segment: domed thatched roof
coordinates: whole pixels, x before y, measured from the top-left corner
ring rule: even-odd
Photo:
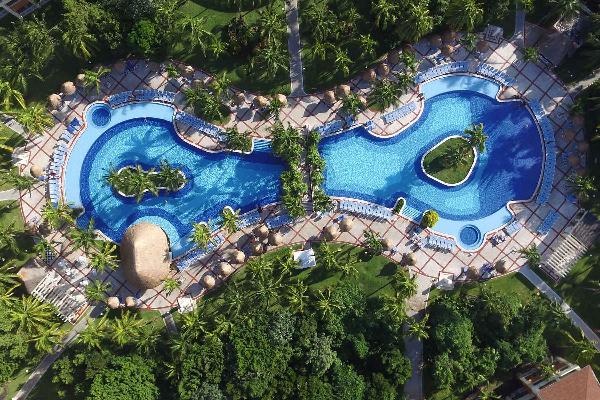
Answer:
[[[192,77],[195,71],[193,67],[188,65],[182,68],[182,74],[187,77]]]
[[[388,250],[392,249],[393,245],[391,239],[387,238],[385,238],[381,240],[382,245],[384,249]]]
[[[363,95],[358,95],[358,99],[364,108],[366,108],[368,104],[367,98]]]
[[[267,226],[268,225],[262,224],[253,229],[253,234],[257,237],[263,239],[267,237],[269,233],[269,230]]]
[[[347,216],[343,218],[339,224],[339,226],[342,232],[347,232],[351,230],[353,225],[353,221],[349,216],[348,218]]]
[[[76,81],[77,85],[83,86],[85,78],[85,74],[81,73],[76,75]]]
[[[164,231],[157,225],[147,222],[141,222],[129,227],[125,233],[121,242],[121,254],[123,270],[126,279],[133,285],[141,289],[147,289],[156,287],[168,276],[170,263],[169,254],[169,245],[167,237]]]
[[[234,97],[234,103],[239,106],[245,103],[245,96],[243,92],[238,92]]]
[[[351,89],[349,85],[342,84],[337,87],[337,95],[340,97],[346,97],[351,93]]]
[[[467,272],[467,277],[472,280],[478,279],[479,277],[479,272],[475,267],[469,266]]]
[[[251,245],[252,254],[254,255],[258,255],[263,254],[264,250],[263,244],[260,242],[256,242]]]
[[[269,244],[272,245],[277,246],[282,244],[283,242],[283,236],[278,232],[273,231],[273,232],[270,233],[268,239]]]
[[[224,276],[229,276],[234,270],[234,269],[229,263],[225,262],[220,262],[218,265],[218,269],[220,274]]]
[[[503,259],[501,259],[497,261],[496,262],[494,265],[495,270],[499,273],[505,273],[507,270],[506,265],[506,261]]]
[[[489,48],[489,47],[488,43],[484,40],[479,40],[476,44],[476,50],[481,53],[485,53]]]
[[[36,164],[32,164],[30,168],[30,175],[35,178],[38,178],[43,175],[43,168]]]
[[[376,73],[371,67],[363,72],[362,77],[365,81],[370,82],[374,82],[376,79]]]
[[[202,279],[203,285],[208,289],[210,289],[214,287],[216,283],[216,281],[214,277],[210,274],[208,273],[204,275]]]
[[[390,51],[387,56],[387,62],[390,64],[397,64],[399,61],[399,51],[396,49],[394,49]]]
[[[255,104],[260,108],[261,108],[265,107],[269,105],[269,102],[267,98],[263,96],[257,96],[254,100]]]
[[[197,88],[199,88],[204,87],[204,81],[200,79],[194,79],[192,82],[192,87]]]
[[[334,224],[326,226],[323,230],[323,236],[327,241],[334,240],[340,233],[340,231],[338,226]]]
[[[402,257],[402,264],[406,266],[414,266],[416,265],[416,261],[415,257],[413,253],[404,253]]]
[[[324,98],[323,101],[329,104],[334,104],[336,101],[335,93],[331,90],[328,90],[323,93]]]
[[[73,95],[76,91],[76,87],[74,83],[70,81],[66,81],[68,82],[64,82],[61,86],[61,91],[63,94],[64,95],[69,96]]]
[[[286,106],[288,104],[287,99],[287,97],[283,94],[277,94],[273,97],[276,99],[284,106]]]
[[[377,68],[377,72],[380,76],[384,77],[388,75],[390,71],[390,68],[388,64],[384,62],[383,62],[379,64]]]
[[[131,296],[127,296],[125,299],[125,306],[128,308],[132,308],[136,306],[137,304],[137,302],[135,298]]]
[[[108,307],[112,309],[116,309],[120,307],[120,302],[118,298],[113,296],[111,297],[109,297],[106,301]]]
[[[62,102],[60,95],[56,94],[52,94],[48,96],[48,102],[47,100],[48,107],[49,109],[54,110],[58,109],[60,106]]]
[[[241,264],[245,261],[246,257],[244,252],[237,250],[233,252],[231,261],[237,264]]]

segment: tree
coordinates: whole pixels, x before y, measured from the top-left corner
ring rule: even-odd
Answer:
[[[144,57],[147,57],[154,53],[160,40],[158,28],[154,22],[146,19],[144,19],[137,22],[127,36],[127,43],[134,53]]]
[[[325,290],[319,290],[317,293],[317,298],[316,305],[317,309],[321,312],[322,316],[326,318],[331,316],[334,312],[340,308],[339,306],[331,296],[331,290],[328,286]]]
[[[37,335],[49,329],[53,326],[54,318],[53,314],[54,310],[52,306],[46,303],[41,302],[35,298],[30,296],[23,296],[13,302],[9,312],[9,320],[15,324],[17,331],[30,335]]]
[[[81,2],[67,0],[62,3],[67,11],[63,16],[63,20],[62,41],[64,46],[69,49],[74,56],[81,59],[88,60],[92,57],[92,53],[97,45],[97,40],[95,35],[88,30],[86,15],[79,9],[75,6],[81,6]]]
[[[408,333],[412,336],[419,340],[429,339],[429,334],[428,332],[429,326],[427,326],[429,315],[426,314],[420,321],[413,318],[409,326]]]
[[[287,297],[289,305],[292,310],[297,313],[303,313],[309,296],[306,294],[308,289],[302,280],[295,283],[295,284],[288,286]]]
[[[570,175],[567,180],[570,188],[577,197],[584,201],[588,201],[597,194],[598,188],[595,177],[591,176]]]
[[[79,333],[77,338],[77,342],[82,344],[89,350],[93,349],[102,350],[102,342],[106,337],[108,325],[107,324],[107,313],[101,317],[96,319],[88,319],[88,324],[85,330]]]
[[[30,105],[21,110],[16,111],[9,113],[15,116],[16,121],[21,124],[27,133],[33,135],[40,135],[48,128],[52,126],[54,121],[52,117],[41,104],[35,103],[37,104]]]
[[[488,138],[485,134],[483,129],[484,129],[483,122],[478,124],[474,124],[469,128],[465,129],[464,133],[468,136],[469,144],[480,152],[485,152],[485,144]]]
[[[85,293],[87,297],[90,301],[100,302],[105,300],[108,294],[111,290],[112,286],[110,282],[104,282],[100,280],[96,279],[91,281],[89,285],[85,289]]]
[[[549,3],[550,7],[547,9],[548,13],[545,18],[549,18],[556,17],[563,19],[567,21],[574,19],[581,11],[582,5],[580,1],[574,0],[550,0]]]
[[[335,398],[341,400],[355,400],[363,398],[366,387],[365,383],[361,375],[357,374],[352,366],[339,361],[334,364],[332,371],[332,376],[334,391],[336,395]]]
[[[222,228],[226,230],[230,235],[238,231],[239,227],[238,228],[240,210],[234,210],[230,207],[225,207],[222,211],[221,215],[223,219]]]
[[[483,20],[484,11],[481,3],[476,0],[451,0],[447,12],[447,17],[449,25],[456,30],[465,30],[470,32],[474,30],[476,26],[480,24]]]
[[[20,174],[17,169],[11,169],[1,173],[0,178],[0,182],[6,185],[14,188],[20,191],[27,191],[31,189],[35,184],[39,182],[38,180],[24,175]],[[2,144],[0,144],[0,148],[10,151],[12,154],[13,148]],[[0,138],[0,142],[5,139]]]
[[[357,116],[362,109],[363,105],[359,98],[357,94],[351,93],[342,99],[342,105],[341,110],[345,113],[352,116]]]
[[[399,329],[406,320],[407,318],[405,306],[405,297],[397,293],[393,296],[384,296],[381,311],[384,316],[389,319],[392,324],[392,329]]]
[[[430,13],[428,0],[414,0],[410,2],[410,6],[408,12],[408,17],[406,23],[401,24],[400,23],[396,30],[402,30],[401,36],[406,40],[413,41],[417,41],[432,30],[434,25],[434,20]]]
[[[252,148],[252,141],[251,137],[244,133],[239,132],[236,127],[226,128],[225,134],[226,138],[226,145],[228,149],[233,150],[244,152],[250,152]]]
[[[332,348],[332,339],[329,337],[323,336],[313,337],[312,346],[310,346],[306,354],[306,363],[314,375],[321,376],[327,372],[332,365],[337,359],[337,354]]]
[[[13,288],[19,287],[19,276],[13,272],[13,266],[9,264],[5,264],[0,267],[0,286],[4,291],[8,291]]]
[[[539,52],[537,48],[533,47],[525,47],[523,50],[523,59],[527,62],[537,62],[539,59]]]
[[[8,248],[13,254],[18,255],[22,253],[17,240],[16,236],[18,233],[14,226],[14,222],[10,224],[5,226],[0,227],[0,248],[5,249],[3,248]]]
[[[145,324],[145,322],[129,311],[123,312],[119,318],[113,319],[109,325],[109,334],[112,341],[116,344],[121,347],[134,342],[140,334],[141,330]]]
[[[579,336],[575,337],[568,332],[564,332],[570,341],[570,346],[575,354],[575,359],[577,363],[584,364],[589,364],[595,356],[599,354],[599,353],[595,346],[595,343],[591,341],[586,338],[584,333],[581,329],[579,332]]]
[[[108,242],[103,242],[98,247],[92,256],[90,263],[91,267],[100,272],[104,272],[107,267],[113,269],[117,269],[118,265],[117,257],[115,253],[116,251],[116,245],[112,243]]]
[[[473,52],[476,48],[478,38],[476,34],[469,32],[467,33],[461,37],[459,41],[462,46],[470,52]]]
[[[47,202],[43,207],[41,213],[42,218],[44,222],[48,224],[51,228],[56,229],[60,228],[63,223],[74,223],[74,219],[72,216],[72,211],[65,203],[59,202],[55,207],[51,202]]]
[[[334,63],[336,71],[342,75],[342,76],[346,76],[350,74],[350,68],[352,61],[349,56],[347,51],[339,46],[334,49]]]
[[[161,328],[154,325],[148,325],[140,330],[139,334],[136,339],[135,344],[136,348],[140,353],[144,355],[148,355],[152,354],[156,351],[158,342],[161,336]]]
[[[193,223],[193,230],[191,239],[197,248],[202,249],[207,249],[208,245],[212,240],[211,233],[207,223],[203,222],[198,223]]]
[[[406,298],[414,296],[418,290],[418,285],[416,279],[416,275],[411,276],[407,270],[401,268],[396,271],[393,277],[392,283],[396,291],[397,292]]]
[[[375,17],[375,22],[380,29],[385,30],[391,25],[396,23],[398,17],[401,13],[398,4],[391,0],[378,0],[371,6],[371,11]]]
[[[397,104],[398,101],[403,92],[401,87],[388,79],[383,79],[376,82],[372,90],[368,95],[367,99],[370,106],[376,106],[380,110],[384,110],[393,105]]]
[[[205,28],[206,26],[206,18],[199,16],[193,16],[186,14],[180,21],[182,31],[187,32],[187,34],[185,38],[190,48],[193,49],[199,48],[205,56],[209,43],[213,36],[211,32]]]
[[[366,248],[368,253],[372,256],[379,255],[383,252],[383,245],[378,235],[374,232],[367,228],[363,233],[364,239],[364,243],[363,243]]]
[[[34,348],[39,352],[47,353],[52,351],[56,346],[61,344],[62,337],[63,337],[65,332],[61,328],[61,324],[58,323],[54,323],[46,329],[33,335],[30,340],[34,344]]]
[[[541,256],[535,244],[533,244],[529,247],[525,247],[518,250],[521,255],[521,257],[526,259],[528,264],[532,267],[538,267],[541,261]]]
[[[438,213],[434,210],[427,210],[423,215],[420,223],[422,227],[428,228],[432,228],[439,221],[439,217]]]
[[[412,369],[410,360],[403,354],[401,350],[397,348],[393,348],[393,349],[382,354],[382,363],[386,376],[393,382],[399,385],[403,385],[412,375]]]
[[[26,108],[26,104],[22,94],[20,91],[12,87],[12,85],[7,81],[0,80],[0,102],[2,106],[5,111],[9,110],[17,103],[22,109]]]
[[[96,235],[94,225],[94,221],[91,217],[87,228],[83,229],[75,227],[74,229],[70,231],[70,237],[75,247],[83,249],[86,254],[90,254],[89,253],[93,246],[95,246],[97,236]]]
[[[279,42],[273,42],[268,44],[250,60],[250,69],[264,77],[274,77],[281,71],[286,71],[289,66],[287,49]]]
[[[174,290],[179,289],[181,285],[179,281],[178,280],[171,277],[170,277],[163,280],[163,287],[166,292],[167,296],[171,294]]]
[[[89,90],[90,88],[94,88],[97,94],[99,95],[101,90],[101,85],[102,83],[101,78],[107,74],[108,74],[112,71],[110,69],[103,66],[100,66],[96,71],[92,70],[84,70],[83,73],[84,76],[83,81],[83,86]]]
[[[115,400],[124,398],[142,400],[155,400],[159,398],[159,390],[156,384],[156,378],[153,370],[154,366],[154,362],[136,355],[128,356],[115,355],[106,360],[106,367],[98,370],[93,376],[88,395],[85,399],[92,400]]]

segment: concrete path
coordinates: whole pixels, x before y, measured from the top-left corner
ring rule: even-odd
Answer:
[[[301,58],[301,45],[299,29],[297,0],[286,0],[286,15],[288,30],[288,50],[290,54],[290,70],[291,92],[290,96],[295,97],[307,95],[305,94],[303,86],[303,66]]]
[[[12,400],[25,400],[36,386],[44,375],[55,361],[61,356],[64,351],[87,326],[89,318],[95,318],[101,315],[101,311],[106,307],[102,304],[93,308],[85,315],[81,317],[79,321],[75,324],[71,330],[63,339],[61,345],[56,346],[53,353],[49,354],[43,358],[36,368],[33,370],[28,379],[21,388],[12,398]]]
[[[18,123],[15,119],[5,114],[0,114],[0,115],[4,120],[4,125],[15,132],[23,136],[25,136],[24,129],[22,125]]]
[[[0,191],[0,201],[18,200],[20,195],[19,196],[19,191],[15,189],[8,189],[10,190]]]
[[[519,272],[547,297],[554,302],[560,304],[565,314],[572,322],[576,326],[582,330],[586,338],[592,342],[596,348],[596,349],[600,351],[600,338],[574,310],[548,285],[533,271],[528,266],[524,266]]]
[[[514,42],[516,46],[521,47],[521,48],[525,46],[525,12],[521,9],[517,9],[515,17],[515,30],[512,41]]]
[[[407,400],[421,400],[424,398],[423,393],[422,376],[423,362],[423,341],[404,335],[405,351],[405,355],[410,359],[412,367],[412,377],[404,384],[404,393]],[[416,295],[407,300],[407,315],[410,317],[422,318],[424,310],[426,306],[432,282],[431,279],[418,274],[417,277],[418,290]]]

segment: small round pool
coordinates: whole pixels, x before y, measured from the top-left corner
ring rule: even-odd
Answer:
[[[468,247],[472,247],[480,242],[482,236],[480,230],[476,227],[472,225],[467,225],[462,228],[459,235],[460,242]]]
[[[109,108],[105,106],[98,106],[93,109],[91,115],[92,122],[99,127],[106,126],[110,122],[111,118],[111,112]]]

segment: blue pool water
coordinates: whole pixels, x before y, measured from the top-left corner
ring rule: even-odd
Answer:
[[[472,246],[478,243],[481,239],[481,233],[477,227],[470,225],[466,225],[468,226],[463,227],[460,233],[459,240],[464,244],[468,246]]]
[[[321,143],[321,151],[326,161],[325,182],[324,186],[327,194],[361,199],[392,207],[398,197],[405,197],[408,205],[422,212],[428,209],[436,209],[443,220],[453,222],[449,224],[442,221],[439,225],[459,240],[459,230],[468,222],[488,217],[505,207],[509,201],[528,200],[534,194],[542,171],[543,157],[543,147],[537,126],[527,108],[521,102],[500,102],[488,95],[468,90],[458,90],[435,95],[426,99],[423,113],[415,123],[395,137],[382,139],[375,137],[361,127],[324,139]],[[426,152],[449,136],[463,134],[464,129],[475,123],[484,123],[488,139],[485,152],[480,154],[472,173],[466,182],[456,187],[448,187],[435,182],[424,175],[420,162]],[[486,232],[507,222],[505,216],[495,225],[481,231]],[[484,223],[490,225],[489,217]]]
[[[113,240],[119,242],[128,226],[139,220],[151,221],[162,227],[169,237],[172,247],[184,249],[190,247],[180,242],[191,231],[193,222],[206,221],[217,216],[225,205],[247,211],[259,205],[276,201],[280,191],[279,176],[284,166],[270,153],[256,151],[249,155],[204,152],[188,144],[179,138],[174,130],[172,122],[161,119],[139,118],[118,123],[105,131],[92,144],[83,160],[79,182],[81,203],[86,210],[79,223],[84,224],[93,216],[97,228]],[[148,194],[139,204],[133,199],[124,198],[113,191],[105,182],[104,176],[113,167],[117,168],[138,163],[146,167],[157,166],[161,160],[167,160],[170,164],[181,168],[189,181],[182,190],[171,194],[162,192],[158,198]]]

